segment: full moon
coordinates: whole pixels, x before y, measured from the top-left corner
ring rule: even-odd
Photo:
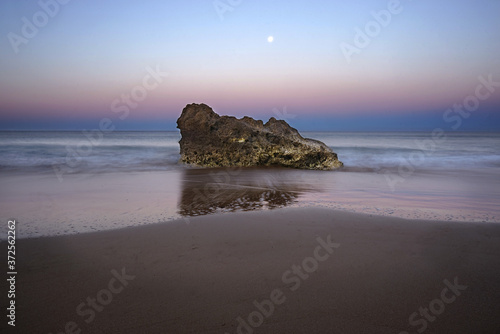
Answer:
[[[271,43],[274,41],[274,37],[273,36],[269,36],[267,39],[268,42]]]

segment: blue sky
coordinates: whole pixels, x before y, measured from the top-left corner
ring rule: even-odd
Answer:
[[[217,113],[266,119],[272,116],[284,118],[300,130],[364,131],[369,130],[430,130],[451,125],[442,118],[447,109],[473,95],[480,82],[478,78],[491,76],[495,82],[500,82],[500,2],[494,0],[464,1],[401,0],[398,6],[391,7],[391,1],[239,1],[220,0],[176,1],[70,1],[63,5],[55,0],[23,1],[4,0],[0,4],[0,129],[81,129],[95,127],[102,118],[114,119],[119,129],[141,129],[172,130],[183,107],[189,103],[208,103]],[[464,121],[458,130],[481,130],[500,131],[500,88],[496,88]],[[124,106],[121,96],[139,92],[150,68],[166,74],[154,89],[147,90],[147,96],[131,106],[126,119],[119,119],[111,105]],[[376,25],[366,46],[358,47],[354,41],[359,28],[365,34]],[[22,33],[27,21],[38,30],[34,36],[27,38]],[[390,13],[390,19],[382,24],[376,21],[373,13]],[[341,45],[351,45],[358,50],[347,58]],[[391,13],[388,8],[398,8],[398,13]],[[269,44],[267,36],[274,36],[274,41]],[[287,113],[275,112],[286,107]]]

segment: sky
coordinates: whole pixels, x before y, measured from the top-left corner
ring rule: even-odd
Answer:
[[[453,131],[500,131],[500,0],[412,0],[312,1],[189,0],[114,1],[92,0],[1,0],[0,5],[0,130],[71,130],[98,129],[102,120],[109,119],[118,130],[174,130],[182,109],[189,103],[206,103],[221,115],[249,116],[266,121],[271,117],[285,120],[300,130],[343,131],[430,131],[436,128]]]

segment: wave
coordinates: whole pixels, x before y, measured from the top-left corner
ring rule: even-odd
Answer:
[[[54,166],[61,168],[65,167],[75,173],[93,171],[93,172],[118,170],[123,171],[138,171],[157,170],[182,167],[178,162],[180,157],[178,141],[181,135],[177,132],[117,132],[106,135],[98,145],[90,145],[81,132],[0,132],[0,171],[23,171],[28,172],[53,170]],[[430,138],[426,133],[348,133],[306,132],[303,136],[323,141],[335,151],[348,170],[367,171],[379,171],[385,168],[395,168],[409,162],[417,167],[437,170],[454,169],[500,168],[500,134],[452,134],[444,141],[431,150],[422,150],[417,143]]]

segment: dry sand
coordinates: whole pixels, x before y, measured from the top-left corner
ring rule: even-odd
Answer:
[[[7,333],[307,333],[414,333],[425,328],[424,333],[498,333],[500,326],[500,225],[494,224],[418,221],[354,214],[324,209],[291,209],[236,213],[199,217],[160,224],[70,236],[17,240],[17,316],[15,329],[9,327]],[[275,302],[264,302],[264,312],[253,303],[271,299]],[[2,263],[5,263],[6,243],[2,242]],[[460,286],[453,291],[447,285],[454,285],[455,278]],[[327,247],[328,235],[337,245]],[[115,279],[123,271],[131,277]],[[430,307],[426,318],[418,312]],[[95,310],[87,304],[96,298]],[[239,326],[238,316],[247,324]],[[0,327],[6,328],[5,316]],[[1,291],[7,291],[4,280]],[[414,324],[408,322],[412,313]]]

